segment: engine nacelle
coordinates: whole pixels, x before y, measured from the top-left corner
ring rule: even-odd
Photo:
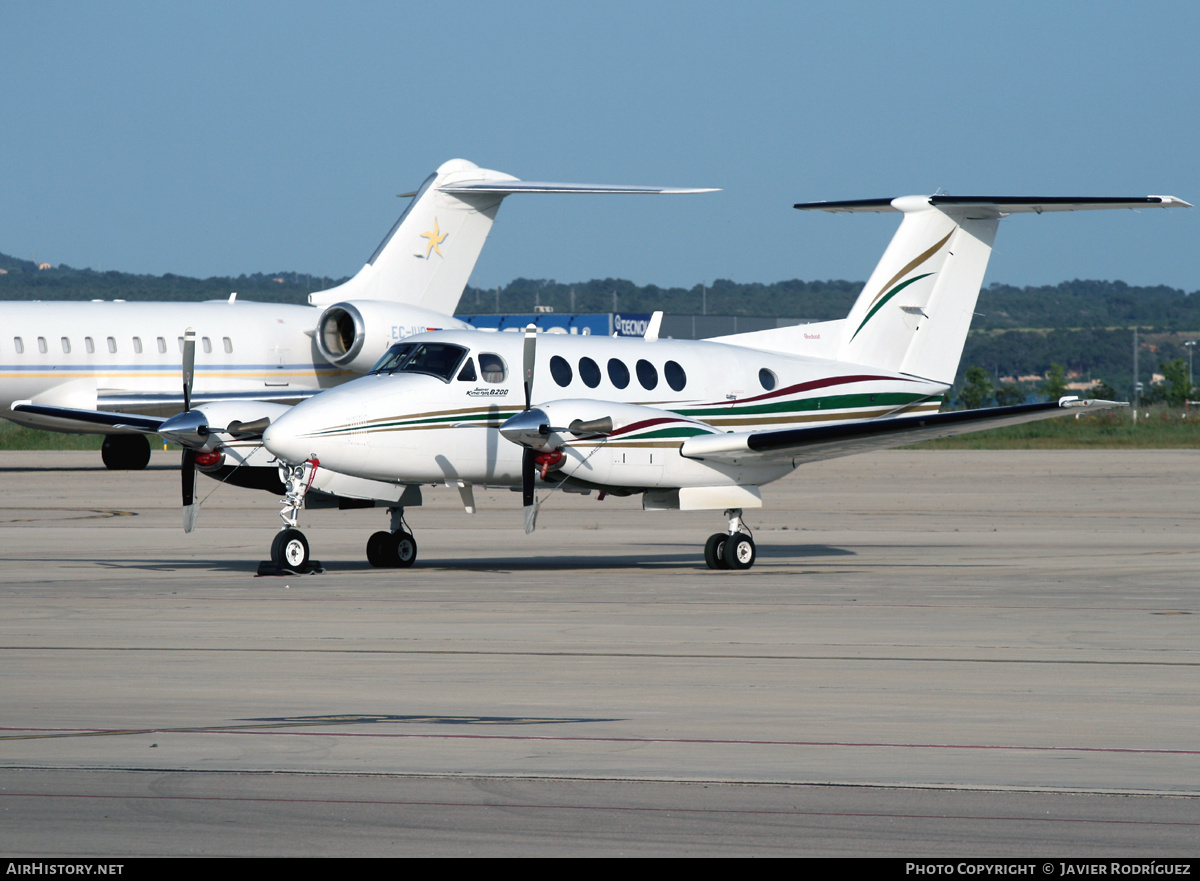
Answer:
[[[598,485],[629,487],[659,487],[666,462],[678,463],[678,448],[688,437],[715,432],[711,426],[669,411],[633,404],[582,399],[568,399],[543,403],[510,419],[500,431],[507,439],[537,451],[539,458],[562,451],[553,461],[536,459],[544,472],[556,471]]]
[[[376,364],[390,346],[411,335],[439,329],[463,329],[469,327],[465,323],[439,313],[409,305],[385,301],[361,300],[336,303],[326,308],[318,318],[315,335],[316,345],[323,358],[333,365],[366,374]]]

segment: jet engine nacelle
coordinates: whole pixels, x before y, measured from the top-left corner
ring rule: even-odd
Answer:
[[[333,365],[364,374],[370,371],[390,346],[411,335],[439,329],[465,329],[469,325],[445,315],[413,306],[383,301],[359,300],[336,303],[326,308],[318,319],[315,334],[316,345],[322,357]]]

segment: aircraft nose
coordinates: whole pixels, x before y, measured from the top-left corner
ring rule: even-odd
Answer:
[[[298,464],[309,458],[312,453],[311,440],[303,436],[299,431],[301,424],[294,409],[280,416],[269,425],[262,437],[263,444],[271,454],[282,461],[292,464]]]

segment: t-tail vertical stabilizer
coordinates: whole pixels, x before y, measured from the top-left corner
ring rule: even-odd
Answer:
[[[360,271],[344,285],[309,295],[310,304],[321,306],[348,300],[381,300],[417,306],[447,315],[453,314],[488,235],[503,196],[493,194],[473,195],[450,193],[442,189],[453,184],[516,181],[513,176],[478,167],[466,160],[454,159],[443,164],[424,181],[403,213]]]
[[[947,384],[953,382],[979,294],[999,221],[1010,214],[1102,209],[1192,206],[1176,197],[972,197],[937,195],[834,202],[800,203],[796,209],[838,212],[902,212],[902,222],[845,321],[825,323],[838,332],[837,361],[866,365]]]
[[[324,306],[342,301],[361,300],[388,301],[416,306],[446,315],[454,314],[504,197],[517,193],[622,194],[671,194],[711,192],[715,190],[523,181],[505,173],[481,168],[464,159],[448,160],[426,179],[398,220],[365,265],[354,277],[340,286],[308,296],[311,305]]]

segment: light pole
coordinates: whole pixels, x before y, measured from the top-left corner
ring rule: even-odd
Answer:
[[[1193,375],[1193,355],[1197,340],[1192,340],[1184,343],[1184,346],[1188,349],[1189,361],[1189,385],[1188,394],[1190,395],[1195,385]]]

